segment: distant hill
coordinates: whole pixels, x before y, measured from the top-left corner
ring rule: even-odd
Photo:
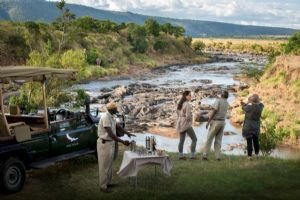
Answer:
[[[190,35],[194,37],[209,36],[219,37],[226,36],[234,36],[245,37],[263,35],[290,35],[299,30],[283,28],[256,26],[249,26],[207,21],[193,20],[176,19],[160,17],[155,17],[131,13],[132,12],[121,12],[102,10],[80,5],[72,4],[68,4],[67,6],[77,17],[84,16],[90,16],[97,19],[108,19],[119,23],[124,22],[133,22],[138,24],[142,24],[149,18],[153,18],[162,23],[167,23],[167,22],[184,27],[187,35]],[[43,0],[0,0],[0,20],[25,21],[38,21],[51,22],[55,20],[59,14],[57,10],[54,2],[50,2]]]

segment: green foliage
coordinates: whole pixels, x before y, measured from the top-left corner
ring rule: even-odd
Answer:
[[[201,54],[202,52],[205,48],[205,43],[201,41],[197,41],[192,44],[192,48],[193,48],[195,52],[196,50],[196,52]]]
[[[136,38],[138,39],[134,39],[133,43],[132,41],[133,49],[132,47],[133,52],[144,53],[147,51],[148,47],[148,41],[147,43],[146,39],[142,38]]]
[[[280,121],[280,119],[277,115],[270,111],[265,109],[262,114],[261,131],[261,133],[259,138],[260,142],[260,148],[263,155],[266,156],[270,155],[273,151],[287,134],[285,130],[284,129],[280,129],[276,127],[278,122]]]
[[[164,51],[168,44],[168,42],[162,40],[159,40],[155,41],[155,42],[153,46],[155,51],[163,52]]]
[[[161,27],[160,29],[160,24],[156,21],[152,19],[149,19],[145,21],[144,26],[146,30],[149,35],[152,35],[156,37],[159,36],[160,31]]]
[[[69,50],[63,53],[62,57],[61,58],[61,64],[62,68],[69,69],[77,69],[79,73],[78,72],[79,76],[78,78],[85,78],[84,74],[87,66],[88,64],[86,61],[86,54],[85,50],[81,50]]]
[[[85,102],[88,97],[89,99],[89,95],[83,90],[82,89],[78,89],[76,92],[77,94],[76,98],[76,102],[74,106],[76,107],[80,107],[85,105]]]
[[[54,22],[54,26],[55,26],[61,31],[61,35],[59,41],[58,53],[62,52],[61,51],[61,50],[65,44],[66,40],[66,34],[67,34],[69,30],[68,30],[71,23],[75,18],[75,14],[71,13],[69,9],[65,7],[65,0],[61,0],[61,1],[56,3],[56,5],[60,12],[60,16],[56,19],[56,22]]]
[[[256,67],[250,66],[240,66],[242,74],[248,77],[249,78],[253,78],[257,81],[259,81],[260,78],[263,74],[264,70]]]
[[[298,32],[293,35],[293,36],[289,38],[289,41],[285,47],[284,51],[287,55],[288,54],[300,55],[300,32]]]
[[[186,37],[184,37],[184,44],[189,47],[191,47],[192,43],[192,37],[188,36]]]
[[[97,49],[94,48],[87,51],[87,62],[92,65],[96,64],[96,61],[99,56],[99,54],[97,50]]]
[[[32,66],[43,66],[45,62],[45,57],[39,52],[35,50],[34,49],[31,53],[30,51],[29,58],[27,61],[27,65]]]

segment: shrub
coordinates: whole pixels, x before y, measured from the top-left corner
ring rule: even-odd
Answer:
[[[265,109],[262,114],[261,131],[260,137],[259,138],[260,144],[260,148],[263,155],[263,156],[267,156],[270,155],[277,146],[282,139],[284,138],[286,134],[284,130],[282,129],[277,129],[276,126],[279,121],[280,120],[278,116],[273,113],[272,112]]]
[[[205,43],[201,41],[197,41],[193,43],[192,47],[194,50],[195,51],[198,53],[202,53],[202,52],[205,48]]]
[[[80,107],[85,105],[85,102],[88,97],[89,99],[89,95],[83,90],[82,89],[78,89],[76,92],[77,94],[76,98],[76,102],[74,106],[76,107]]]
[[[99,54],[97,50],[93,48],[93,49],[88,50],[86,54],[87,58],[87,62],[92,65],[95,64],[96,64],[96,60],[99,56]]]
[[[146,30],[149,35],[152,35],[156,37],[159,36],[160,31],[160,27],[159,23],[155,20],[151,19],[149,19],[145,21],[144,26]]]
[[[146,52],[148,48],[148,44],[146,40],[142,38],[137,38],[139,39],[134,40],[133,45],[132,43],[133,47],[132,50],[135,52],[141,53],[145,53]]]
[[[286,46],[285,47],[284,52],[288,54],[291,54],[300,55],[300,32],[295,33],[290,39],[289,37],[289,40]]]
[[[155,42],[153,46],[155,51],[158,51],[163,52],[167,46],[168,44],[168,42],[161,40],[159,40]]]
[[[29,59],[27,61],[27,65],[34,66],[43,66],[45,62],[45,59],[43,55],[39,52],[34,50],[35,51],[32,51],[29,55]]]
[[[61,60],[61,64],[63,68],[72,69],[77,69],[79,73],[77,74],[79,75],[78,79],[80,80],[86,77],[84,77],[84,76],[87,65],[86,58],[86,54],[85,50],[68,50],[62,55]]]
[[[240,69],[241,67],[242,74],[243,74],[249,78],[253,78],[257,81],[259,81],[260,78],[263,74],[264,70],[262,69],[260,69],[257,67],[241,66]]]

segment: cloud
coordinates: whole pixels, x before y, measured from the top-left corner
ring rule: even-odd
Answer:
[[[279,0],[213,0],[207,1],[209,0],[66,0],[66,2],[71,3],[80,4],[96,8],[117,11],[129,11],[137,13],[155,16],[162,16],[166,17],[191,19],[204,20],[217,21],[242,24],[275,26],[284,27],[288,27],[300,29],[300,1],[296,0],[287,0],[283,1]]]

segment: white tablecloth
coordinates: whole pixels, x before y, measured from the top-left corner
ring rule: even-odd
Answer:
[[[123,156],[123,160],[119,172],[118,170],[118,175],[121,177],[132,177],[137,176],[138,172],[142,168],[146,165],[160,165],[163,171],[166,175],[170,175],[171,169],[172,169],[172,165],[170,160],[168,156],[164,155],[163,156],[153,155],[138,155],[137,153],[129,151],[125,151]]]

